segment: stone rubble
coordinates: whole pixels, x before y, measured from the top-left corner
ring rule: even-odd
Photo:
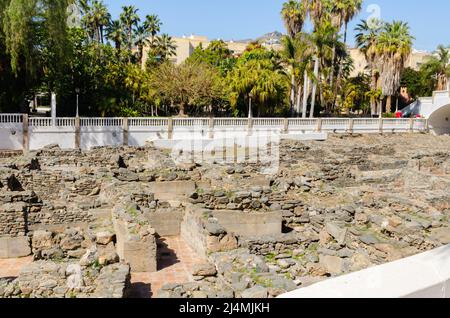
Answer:
[[[325,142],[305,142],[283,141],[280,147],[280,166],[277,175],[266,176],[259,173],[261,167],[256,163],[239,163],[228,165],[210,162],[176,164],[168,153],[151,147],[95,148],[89,151],[65,150],[52,146],[24,155],[0,156],[0,248],[17,239],[28,240],[30,247],[22,251],[25,255],[31,251],[35,260],[17,279],[0,279],[0,297],[125,297],[129,286],[129,274],[141,260],[142,255],[151,260],[143,267],[149,271],[157,268],[157,238],[161,231],[176,233],[181,226],[181,234],[194,250],[207,256],[209,262],[192,268],[192,281],[166,285],[157,293],[160,298],[184,297],[189,298],[254,298],[275,297],[285,292],[323,280],[420,253],[450,243],[450,137],[416,134],[382,136],[333,135]],[[245,216],[274,213],[281,218],[280,233],[272,235],[247,236],[234,233],[216,217],[218,212]]]

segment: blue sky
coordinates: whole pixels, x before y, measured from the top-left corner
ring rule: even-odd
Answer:
[[[113,16],[117,18],[123,5],[134,5],[139,8],[141,17],[153,13],[159,15],[164,24],[162,31],[171,35],[176,36],[195,34],[207,36],[212,39],[222,38],[226,40],[255,38],[263,34],[274,31],[285,32],[280,16],[281,7],[284,0],[104,0]],[[400,19],[408,22],[416,39],[414,47],[421,50],[433,51],[438,44],[450,45],[450,0],[367,0],[359,17],[355,19],[349,27],[350,32],[349,41],[351,45],[353,41],[353,30],[355,25],[360,19],[369,17],[371,13],[367,12],[368,8],[380,9],[381,18],[388,21],[395,19]]]

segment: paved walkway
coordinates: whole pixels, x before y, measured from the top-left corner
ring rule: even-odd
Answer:
[[[207,260],[197,255],[180,237],[171,237],[167,238],[162,238],[158,243],[158,272],[154,273],[133,273],[131,279],[133,287],[132,297],[143,298],[156,297],[159,291],[163,285],[171,283],[184,283],[193,281],[191,273],[193,265],[203,263]]]
[[[20,271],[22,267],[32,262],[33,258],[32,256],[28,257],[15,259],[0,259],[0,278],[15,278],[19,276]]]

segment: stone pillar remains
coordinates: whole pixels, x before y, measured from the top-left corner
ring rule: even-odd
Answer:
[[[123,117],[123,144],[124,146],[128,146],[129,144],[129,120],[126,116],[124,119]]]
[[[28,114],[23,114],[23,149],[24,153],[29,151],[29,118]]]

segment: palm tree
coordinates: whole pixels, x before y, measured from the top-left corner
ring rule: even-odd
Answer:
[[[294,0],[290,0],[284,3],[283,7],[281,12],[283,20],[289,36],[293,39],[298,33],[302,31],[306,18],[306,6],[305,2],[301,1]]]
[[[140,19],[137,13],[139,11],[133,6],[124,6],[122,7],[123,11],[120,16],[120,19],[122,23],[125,27],[126,32],[128,36],[127,43],[128,41],[128,48],[130,52],[132,51],[133,41],[133,27],[135,27],[140,20]]]
[[[284,56],[286,63],[290,65],[291,79],[290,109],[291,115],[294,113],[295,97],[296,81],[296,51],[295,38],[302,30],[306,19],[307,13],[306,9],[307,7],[306,3],[302,1],[290,0],[284,4],[281,13],[289,36],[283,39],[284,51]]]
[[[120,53],[123,41],[124,41],[125,36],[123,27],[122,23],[118,20],[113,20],[115,21],[111,21],[107,29],[107,38],[112,41],[114,42],[115,47],[118,51]]]
[[[320,68],[322,63],[322,68],[323,70],[326,58],[331,59],[332,53],[337,44],[337,41],[335,35],[336,29],[331,22],[331,20],[325,20],[321,22],[323,23],[316,24],[315,29],[312,35],[312,39],[316,49],[315,55],[314,70],[314,74],[311,105],[310,117],[313,118],[314,116],[316,98],[317,86],[321,84]],[[319,88],[322,92],[320,85]],[[320,100],[323,100],[322,96]]]
[[[283,48],[282,55],[286,64],[288,64],[290,68],[291,78],[291,83],[290,106],[290,110],[291,116],[293,116],[294,110],[295,99],[296,79],[296,72],[298,63],[296,59],[297,55],[296,51],[297,51],[295,40],[291,36],[286,36],[282,38]]]
[[[135,43],[133,43],[137,46],[138,50],[138,57],[139,65],[142,65],[143,56],[143,52],[144,46],[147,41],[149,34],[148,30],[143,26],[141,25],[136,28],[134,33],[135,39]]]
[[[156,38],[156,42],[155,49],[157,52],[161,61],[164,61],[171,57],[171,56],[176,55],[176,48],[177,48],[172,38],[167,34],[162,34],[162,35]]]
[[[435,85],[435,89],[439,91],[442,90],[447,90],[448,88],[450,73],[450,47],[446,47],[442,45],[439,45],[436,52],[434,54],[421,68],[428,77],[432,78],[436,81]]]
[[[372,92],[370,95],[371,114],[374,115],[378,113],[377,108],[377,103],[378,99],[374,98],[378,95],[374,93],[378,90],[378,81],[380,73],[377,67],[378,56],[377,54],[378,36],[384,25],[384,23],[377,19],[373,19],[368,21],[363,20],[359,23],[355,29],[356,32],[358,32],[356,36],[356,44],[359,49],[364,55],[367,62],[371,78],[370,88]]]
[[[155,43],[155,38],[156,36],[161,30],[162,23],[157,15],[147,15],[144,24],[143,24],[145,29],[147,30],[150,35],[151,39],[150,44],[152,47]]]
[[[100,44],[104,42],[104,27],[108,25],[111,18],[111,16],[103,2],[101,1],[94,0],[92,4],[92,11],[91,11],[93,23],[95,26],[97,34],[97,40]]]
[[[344,45],[348,44],[347,43],[348,23],[361,11],[362,5],[363,0],[336,0],[334,7],[332,11],[337,18],[338,28],[339,30],[344,24]],[[336,85],[335,96],[337,93],[337,87],[339,87],[343,70],[343,60],[339,60],[339,66],[337,76],[337,81]],[[333,85],[333,78],[334,73],[332,70],[331,74],[330,85]],[[333,51],[333,63],[337,62],[335,54],[335,51]]]
[[[385,25],[383,30],[378,37],[377,52],[380,57],[381,68],[381,86],[383,95],[387,97],[386,106],[386,112],[391,114],[392,96],[396,94],[401,82],[401,74],[405,66],[405,62],[410,55],[412,50],[412,46],[414,37],[410,33],[410,29],[407,23],[400,21],[395,21]]]
[[[344,25],[344,44],[348,43],[347,42],[348,25],[351,20],[361,11],[362,7],[363,0],[338,0],[333,2],[335,3],[334,11],[339,18],[340,26]]]

